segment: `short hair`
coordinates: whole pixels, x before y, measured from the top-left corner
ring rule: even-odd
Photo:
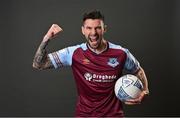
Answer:
[[[90,19],[101,19],[104,23],[104,15],[98,10],[94,10],[89,12],[84,13],[83,18],[83,24],[85,20]]]

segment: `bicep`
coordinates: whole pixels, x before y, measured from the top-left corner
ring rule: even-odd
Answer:
[[[42,69],[49,69],[54,68],[54,67],[48,55],[43,66],[42,65]]]
[[[36,62],[38,61],[34,61],[33,64],[33,68],[41,70],[48,69],[50,69],[54,67],[49,57],[47,56],[46,55],[43,61],[44,62],[38,63]]]

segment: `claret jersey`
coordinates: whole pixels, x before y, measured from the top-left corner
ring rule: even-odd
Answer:
[[[79,45],[68,47],[52,53],[48,54],[49,57],[55,68],[67,66],[71,66],[76,84],[77,88],[78,97],[76,107],[76,116],[123,116],[122,104],[120,100],[118,100],[114,93],[114,86],[117,79],[122,76],[122,70],[125,69],[131,73],[135,73],[140,67],[139,63],[131,53],[126,49],[118,45],[113,44],[108,41],[108,48],[103,53],[97,54],[91,51],[88,47],[86,43],[83,43]]]

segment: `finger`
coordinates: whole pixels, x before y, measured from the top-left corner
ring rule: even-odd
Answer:
[[[131,103],[138,101],[135,99],[129,99],[125,101],[128,102],[133,102]]]
[[[134,99],[130,99],[126,101],[124,101],[130,104],[138,104],[142,102],[139,100]]]
[[[133,103],[137,104],[138,102],[138,104],[141,103],[141,100],[137,98],[138,99],[132,99],[126,100],[126,102]]]
[[[130,102],[123,102],[127,105],[134,105],[134,103]]]
[[[140,102],[123,102],[127,105],[133,105],[140,104]]]

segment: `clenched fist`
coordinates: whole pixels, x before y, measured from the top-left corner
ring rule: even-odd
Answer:
[[[53,24],[48,31],[44,37],[43,41],[47,41],[55,37],[59,32],[63,31],[61,27],[60,28],[57,24]]]

